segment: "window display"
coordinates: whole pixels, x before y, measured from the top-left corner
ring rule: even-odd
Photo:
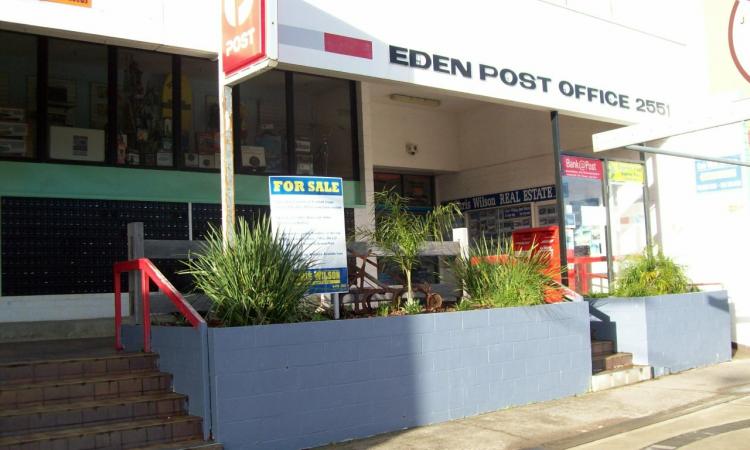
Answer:
[[[208,59],[12,32],[0,31],[0,50],[5,56],[0,62],[0,159],[22,159],[46,162],[76,162],[159,169],[218,170],[220,166],[220,104],[217,62]],[[258,175],[289,174],[338,176],[351,181],[359,178],[356,89],[353,81],[275,70],[270,70],[234,87],[232,103],[234,123],[234,166],[237,173]],[[431,196],[430,186],[414,190],[415,197]],[[37,63],[43,71],[38,77]]]
[[[294,165],[297,174],[329,176],[335,174],[342,177],[351,179],[354,175],[353,156],[351,97],[350,96],[350,82],[346,80],[299,74],[293,74],[294,107],[295,155]]]
[[[219,137],[219,99],[217,94],[218,76],[215,64],[206,60],[184,57],[181,64],[182,77],[181,94],[182,116],[180,125],[181,145],[185,167],[198,167],[208,169],[216,169],[220,168],[219,151],[220,146]]]
[[[241,165],[238,169],[242,172],[255,173],[278,174],[287,173],[288,162],[286,142],[287,125],[285,83],[285,73],[278,71],[271,71],[240,84],[240,106],[239,110],[240,120],[239,138],[240,142]]]
[[[509,239],[514,230],[524,228],[530,228],[532,224],[531,204],[521,204],[498,208],[494,208],[468,212],[468,230],[470,238],[474,241],[480,240],[482,238],[493,241]]]
[[[58,159],[97,162],[105,162],[105,131],[108,120],[108,96],[107,89],[108,69],[107,46],[51,38],[48,45],[49,50],[49,75],[47,91],[48,138],[50,159]]]
[[[549,203],[545,204],[537,205],[537,226],[542,227],[557,225],[558,223],[557,211],[557,207],[555,203]]]
[[[36,155],[34,138],[36,127],[36,65],[37,37],[0,31],[0,53],[4,54],[0,61],[0,157],[23,158],[32,158]]]
[[[118,53],[118,104],[117,164],[150,167],[164,166],[173,167],[172,76],[172,59],[169,55],[152,52],[122,49]]]

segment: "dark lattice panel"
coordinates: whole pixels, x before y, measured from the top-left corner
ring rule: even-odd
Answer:
[[[100,293],[112,292],[112,263],[127,259],[127,223],[132,222],[144,222],[145,239],[188,239],[188,217],[187,204],[182,203],[3,197],[0,206],[0,241],[2,280],[2,296],[28,295]],[[182,267],[178,261],[154,261],[169,279],[175,280],[174,272]]]
[[[193,240],[205,240],[211,224],[218,229],[221,227],[221,204],[192,203]],[[269,214],[270,210],[268,206],[256,205],[235,205],[235,217],[242,217],[250,223],[252,223],[262,214]]]

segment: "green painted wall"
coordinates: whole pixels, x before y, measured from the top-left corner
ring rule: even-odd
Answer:
[[[170,170],[156,170],[80,165],[35,163],[0,161],[0,196],[48,197],[53,198],[78,198],[124,200],[220,203],[220,181],[218,173],[193,172]],[[266,176],[235,175],[235,201],[239,204],[268,204],[268,184]],[[364,207],[358,181],[344,181],[345,207]]]

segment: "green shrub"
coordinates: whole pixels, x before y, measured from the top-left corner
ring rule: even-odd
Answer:
[[[390,312],[390,305],[386,303],[380,303],[376,311],[376,315],[379,317],[385,317],[389,316]]]
[[[183,263],[188,267],[180,273],[192,275],[196,290],[203,292],[211,301],[211,316],[217,318],[226,326],[239,326],[294,322],[300,320],[302,312],[302,299],[311,285],[311,279],[307,272],[313,262],[305,253],[305,249],[301,242],[287,239],[272,231],[270,220],[264,216],[251,228],[241,217],[238,222],[233,242],[224,250],[220,230],[211,227],[204,248],[191,259]]]
[[[624,297],[638,297],[693,292],[697,290],[685,273],[684,267],[677,264],[670,258],[665,256],[661,251],[655,254],[651,248],[647,248],[643,254],[631,257],[625,260],[624,265],[616,280],[613,292],[613,296]]]
[[[459,309],[468,309],[472,307],[506,307],[543,304],[547,294],[559,288],[554,279],[557,273],[552,273],[549,268],[549,256],[546,252],[534,251],[537,246],[533,246],[531,251],[515,251],[511,239],[494,244],[483,238],[470,249],[468,257],[458,257],[453,264],[453,270],[463,289],[469,295],[458,304]]]
[[[417,299],[411,299],[406,301],[401,309],[408,315],[420,314],[423,310],[422,306]]]

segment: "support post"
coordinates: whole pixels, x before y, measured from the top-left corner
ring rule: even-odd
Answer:
[[[220,75],[221,80],[220,89],[220,119],[221,137],[220,141],[221,177],[222,225],[222,238],[225,249],[234,238],[235,220],[234,158],[234,150],[233,115],[232,87],[228,85],[224,85],[223,79]]]
[[[560,259],[562,271],[562,284],[569,287],[568,272],[566,230],[564,203],[562,184],[561,161],[561,155],[562,151],[560,142],[559,115],[557,111],[551,111],[551,117],[552,139],[553,147],[555,170],[556,200],[556,206],[558,218],[559,233]]]
[[[334,319],[336,320],[340,319],[340,294],[338,293],[333,293],[332,296],[334,311]]]
[[[136,324],[141,324],[141,289],[140,280],[142,275],[140,271],[132,271],[128,276],[129,313]],[[128,260],[133,260],[145,257],[144,250],[144,229],[142,221],[127,224],[128,240]]]
[[[140,279],[143,302],[142,314],[143,318],[143,331],[144,335],[143,352],[148,353],[151,351],[151,347],[150,338],[151,334],[150,305],[150,280],[145,270],[144,271],[140,271],[141,275]]]

